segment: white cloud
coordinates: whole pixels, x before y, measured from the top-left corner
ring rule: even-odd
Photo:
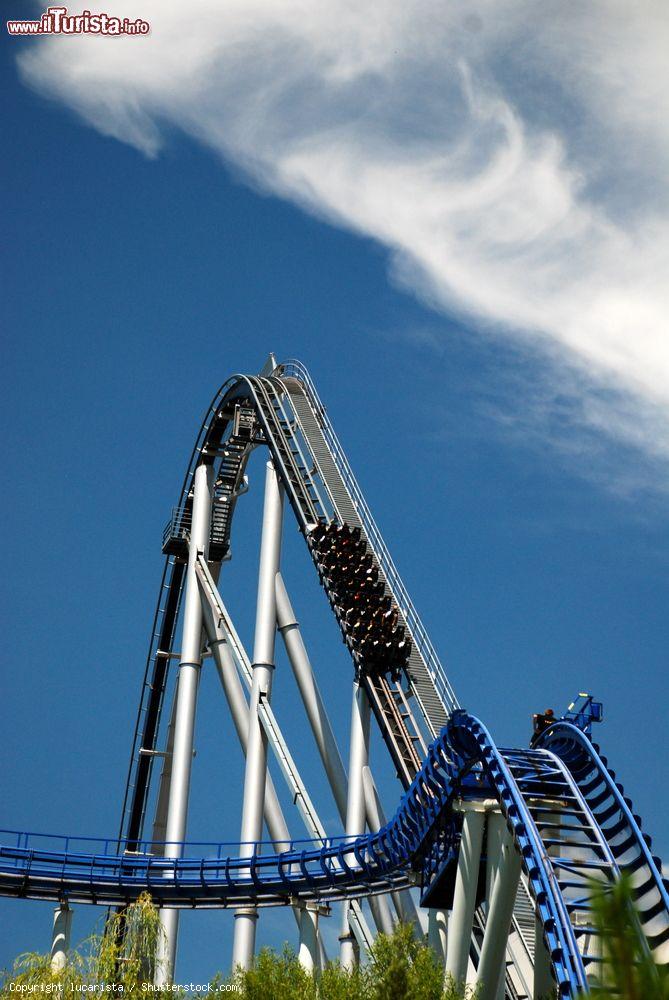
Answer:
[[[169,0],[113,0],[104,9],[152,22],[147,38],[59,37],[34,44],[19,60],[24,78],[33,86],[70,105],[99,130],[157,156],[167,126],[177,127],[221,153],[260,185],[329,220],[379,241],[390,250],[392,275],[440,311],[462,315],[495,335],[538,346],[576,373],[585,398],[591,381],[595,392],[579,409],[578,419],[655,455],[669,456],[669,65],[669,8],[661,1],[595,0],[588,4],[550,4],[520,0],[331,0],[323,5],[301,0],[200,0],[187,4]]]

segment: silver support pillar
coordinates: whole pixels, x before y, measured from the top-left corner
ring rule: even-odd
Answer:
[[[487,905],[489,910],[495,881],[502,857],[502,849],[506,832],[506,821],[499,808],[494,808],[487,814],[486,847],[487,862],[486,869],[486,893]],[[505,1000],[505,976],[500,976],[494,1000]]]
[[[214,573],[204,568],[201,558],[198,564],[199,577],[203,606],[205,630],[210,651],[214,659],[243,752],[246,758],[249,726],[249,709],[237,665],[248,678],[249,686],[252,686],[252,667],[222,601],[214,580]],[[264,809],[265,821],[277,852],[287,847],[290,842],[290,836],[269,771],[266,776],[266,787]],[[313,835],[325,837],[325,832],[314,813],[308,825],[308,831]],[[318,940],[321,969],[327,965],[328,959],[320,934]],[[299,930],[302,917],[302,904],[298,901],[292,908]],[[260,718],[271,742],[272,736],[266,728],[270,706],[265,705]],[[329,909],[320,910],[320,915],[329,914]],[[275,740],[279,734],[277,729],[274,733]],[[305,807],[305,798],[301,795]]]
[[[195,567],[198,551],[208,555],[214,475],[212,465],[199,464],[195,470],[193,492],[193,505],[183,617],[183,628],[174,723],[173,745],[168,804],[167,808],[165,857],[177,858],[181,856],[186,832],[187,814],[193,752],[193,741],[197,696],[202,659],[202,610],[198,582]],[[156,969],[156,985],[164,985],[173,978],[177,944],[179,911],[175,909],[161,909],[160,917],[163,930]]]
[[[346,824],[348,793],[348,781],[337,743],[328,717],[300,631],[299,625],[280,572],[276,579],[277,621],[314,736],[335,800],[342,822]],[[393,923],[386,896],[370,897],[370,907],[378,930],[383,933],[392,933]],[[370,829],[374,826],[367,810]]]
[[[534,1000],[549,1000],[555,993],[555,981],[552,976],[550,957],[544,941],[541,921],[535,917],[535,927],[534,944],[535,948],[534,960],[533,995]]]
[[[210,630],[210,619],[206,623],[209,645],[228,704],[241,747],[245,758],[247,754],[249,727],[249,709],[244,692],[229,645],[220,629]],[[264,816],[271,839],[278,843],[283,841],[287,848],[291,841],[289,830],[283,814],[271,775],[267,772],[264,805]]]
[[[347,838],[364,834],[366,817],[363,777],[363,768],[369,764],[370,707],[365,690],[355,680],[353,688],[350,741],[349,774],[345,831]],[[347,970],[353,968],[356,958],[353,937],[349,926],[348,913],[349,905],[346,901],[343,905],[343,918],[340,953],[340,965]]]
[[[439,964],[443,966],[446,960],[448,920],[446,912],[435,908],[429,908],[428,913],[428,944],[435,956]]]
[[[164,844],[166,837],[167,814],[172,770],[172,759],[174,747],[174,734],[177,700],[176,695],[173,699],[160,778],[158,796],[155,809],[151,840],[156,844]]]
[[[70,946],[71,928],[73,912],[65,902],[54,910],[51,951],[50,952],[52,972],[59,972],[65,967]]]
[[[166,738],[159,784],[158,793],[154,814],[152,838],[153,843],[165,843],[166,836],[167,813],[171,780],[173,749],[174,751],[174,735],[177,699],[175,694],[172,703]],[[220,563],[214,567],[214,573],[217,578],[220,571]]]
[[[276,620],[276,576],[279,571],[283,506],[282,490],[273,463],[267,462],[258,587],[253,664],[253,679],[251,693],[240,845],[242,853],[246,848],[252,853],[253,843],[262,840],[267,761],[267,738],[258,716],[258,706],[261,699],[270,700],[275,650]],[[240,965],[244,970],[252,964],[255,946],[256,926],[258,914],[255,906],[236,909],[232,961],[233,970]]]
[[[300,912],[300,929],[298,955],[298,959],[303,968],[309,972],[318,972],[320,968],[320,956],[318,926],[319,912],[319,904],[312,902],[307,902],[302,904]]]
[[[231,650],[222,629],[216,627],[205,607],[205,623],[209,644],[226,697],[241,746],[245,757],[247,752],[249,721],[249,710],[241,681],[235,665]],[[281,842],[288,846],[291,840],[289,830],[283,814],[272,778],[268,771],[266,778],[264,817],[270,837],[275,843],[277,852],[281,847]],[[301,935],[304,916],[302,908],[294,906],[293,910]]]
[[[485,805],[476,803],[463,803],[461,807],[464,814],[460,847],[455,883],[453,905],[449,921],[446,963],[446,974],[452,976],[455,982],[461,984],[466,980],[475,905],[485,818]]]
[[[505,957],[510,925],[519,882],[521,867],[521,858],[514,845],[512,834],[505,828],[489,905],[477,974],[478,991],[476,1000],[497,1000],[499,980],[505,967]]]
[[[381,894],[369,896],[369,903],[373,918],[378,931],[386,935],[392,935],[394,927],[394,925],[387,897]]]
[[[491,899],[494,882],[500,864],[502,847],[506,830],[506,822],[500,808],[493,808],[487,813],[486,846],[487,863],[486,868],[486,898],[489,904]]]
[[[370,830],[377,831],[386,825],[386,820],[370,768],[366,765],[363,769],[363,782],[367,820]],[[399,920],[403,922],[412,924],[419,935],[424,933],[415,905],[409,890],[391,891],[390,895]]]
[[[282,576],[278,574],[276,578],[276,594],[277,622],[314,736],[341,818],[345,821],[347,806],[347,777],[335,737],[315,679],[314,674]]]

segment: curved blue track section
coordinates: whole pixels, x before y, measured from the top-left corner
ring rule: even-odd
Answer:
[[[600,755],[599,748],[577,726],[565,721],[559,721],[548,729],[541,737],[536,745],[549,749],[563,760],[588,804],[600,830],[620,868],[630,875],[641,925],[653,955],[660,964],[669,964],[669,881],[662,875],[662,862],[652,851],[652,839],[643,832],[640,817],[634,813],[632,802],[625,794],[622,784],[616,780],[615,772],[609,770],[606,758]]]
[[[566,889],[575,877],[575,863],[549,857],[536,803],[542,795],[574,797],[596,860],[585,863],[587,871],[613,878],[626,866],[639,874],[640,899],[647,903],[640,916],[651,947],[665,944],[669,933],[669,903],[666,887],[636,818],[591,742],[575,727],[559,724],[543,737],[544,746],[530,750],[499,750],[485,727],[474,717],[458,709],[430,748],[422,767],[402,799],[393,818],[379,832],[354,838],[337,838],[320,843],[297,841],[278,854],[267,844],[257,844],[247,854],[240,845],[200,845],[199,855],[169,859],[149,851],[162,849],[161,845],[139,845],[140,851],[127,853],[125,841],[78,841],[4,831],[0,835],[0,895],[109,904],[128,903],[147,890],[162,905],[182,907],[238,905],[249,900],[259,905],[283,905],[293,898],[332,900],[382,891],[406,884],[418,875],[425,892],[457,856],[459,814],[452,808],[456,799],[495,796],[511,830],[544,933],[560,995],[571,996],[588,987],[587,961],[571,918],[576,904]],[[603,807],[611,823],[597,818],[592,810]],[[565,864],[571,881],[561,884],[560,870]],[[182,845],[186,853],[197,845]]]

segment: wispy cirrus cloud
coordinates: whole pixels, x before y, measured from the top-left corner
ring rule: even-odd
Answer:
[[[669,455],[669,170],[669,9],[660,1],[595,0],[588,5],[542,4],[521,0],[367,2],[287,0],[201,0],[187,5],[170,0],[113,0],[108,11],[151,21],[151,35],[142,39],[53,38],[38,43],[19,58],[26,82],[72,107],[101,132],[131,144],[150,156],[158,155],[168,128],[175,127],[216,150],[253,182],[336,224],[377,240],[388,249],[392,278],[442,312],[463,317],[493,337],[510,338],[555,360],[555,380],[569,370],[575,429],[582,423],[664,461]]]

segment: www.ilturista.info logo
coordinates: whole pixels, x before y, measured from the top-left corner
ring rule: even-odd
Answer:
[[[121,18],[104,13],[92,13],[88,9],[77,15],[68,14],[66,7],[48,7],[39,20],[7,21],[7,29],[10,35],[81,34],[94,34],[115,36],[126,35],[146,35],[150,29],[150,23],[140,18],[132,20],[126,17]]]

